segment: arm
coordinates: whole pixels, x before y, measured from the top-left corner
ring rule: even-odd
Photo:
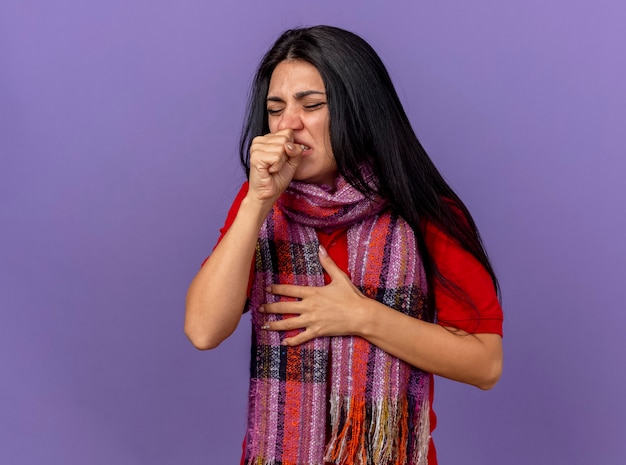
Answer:
[[[412,365],[429,372],[484,389],[493,387],[501,374],[502,364],[502,349],[500,334],[469,334],[463,331],[451,331],[437,324],[429,323],[407,316],[361,294],[348,278],[322,250],[319,259],[333,281],[327,286],[314,288],[283,285],[274,285],[271,292],[301,299],[297,302],[280,302],[263,306],[265,311],[275,313],[297,313],[298,317],[270,323],[267,329],[282,330],[305,328],[303,332],[284,341],[289,345],[300,344],[314,337],[325,336],[352,335],[363,337],[380,348]]]
[[[302,148],[291,143],[292,139],[292,130],[286,130],[254,139],[251,148],[251,160],[249,189],[230,228],[193,280],[188,290],[186,302],[185,333],[195,347],[202,350],[215,348],[235,330],[240,320],[246,300],[247,286],[259,231],[262,224],[277,198],[288,185],[299,163]]]
[[[247,197],[242,201],[236,217],[230,228],[194,278],[188,290],[186,302],[185,333],[195,347],[202,350],[214,348],[234,332],[240,320],[246,300],[247,287],[250,275],[250,266],[252,262],[259,230],[267,213],[265,208],[257,204],[251,199]]]
[[[451,330],[437,324],[429,323],[410,317],[387,307],[375,300],[364,298],[360,317],[354,320],[361,322],[355,332],[380,348],[412,365],[429,372],[454,380],[473,385],[483,389],[490,389],[496,384],[502,372],[502,343],[500,335],[486,333],[470,334],[463,331]]]

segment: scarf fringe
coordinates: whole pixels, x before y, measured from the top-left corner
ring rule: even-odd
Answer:
[[[337,465],[427,465],[430,434],[429,398],[425,396],[419,408],[410,413],[409,403],[405,398],[399,401],[385,399],[376,401],[368,407],[363,399],[356,400],[349,397],[330,397],[330,411],[331,433],[326,449],[324,460]],[[413,431],[409,430],[412,423]],[[411,439],[415,444],[410,444]]]
[[[412,455],[411,464],[420,465],[428,465],[428,459],[429,445],[431,437],[430,420],[430,397],[424,397],[420,406],[414,428],[414,436],[416,439],[416,443]]]
[[[277,460],[273,458],[271,459],[264,460],[260,458],[255,458],[257,459],[247,460],[245,461],[246,465],[280,465],[280,463],[276,461]]]

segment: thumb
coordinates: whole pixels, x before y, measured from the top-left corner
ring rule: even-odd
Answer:
[[[304,150],[302,145],[294,143],[290,141],[285,144],[285,153],[290,160],[292,159],[296,159],[301,156],[301,155]]]

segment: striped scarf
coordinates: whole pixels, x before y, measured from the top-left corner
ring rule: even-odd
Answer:
[[[287,299],[266,292],[265,287],[276,282],[316,287],[324,285],[323,269],[319,261],[316,229],[347,227],[348,253],[348,270],[353,282],[363,294],[401,312],[421,319],[426,303],[426,279],[417,250],[413,231],[403,219],[390,213],[384,202],[364,196],[340,177],[334,194],[323,186],[293,182],[281,196],[263,224],[256,249],[255,272],[249,303],[253,329],[248,421],[246,440],[246,465],[321,465],[325,462],[344,465],[426,465],[430,431],[429,420],[429,375],[388,354],[360,337],[320,337],[296,347],[281,346],[281,341],[300,331],[269,331],[260,329],[266,322],[289,317],[257,312],[259,305]]]

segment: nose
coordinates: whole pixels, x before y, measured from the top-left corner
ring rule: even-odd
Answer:
[[[285,108],[280,116],[277,129],[279,130],[288,129],[298,130],[303,128],[303,124],[302,115],[300,111],[296,108],[290,107],[292,108]]]

